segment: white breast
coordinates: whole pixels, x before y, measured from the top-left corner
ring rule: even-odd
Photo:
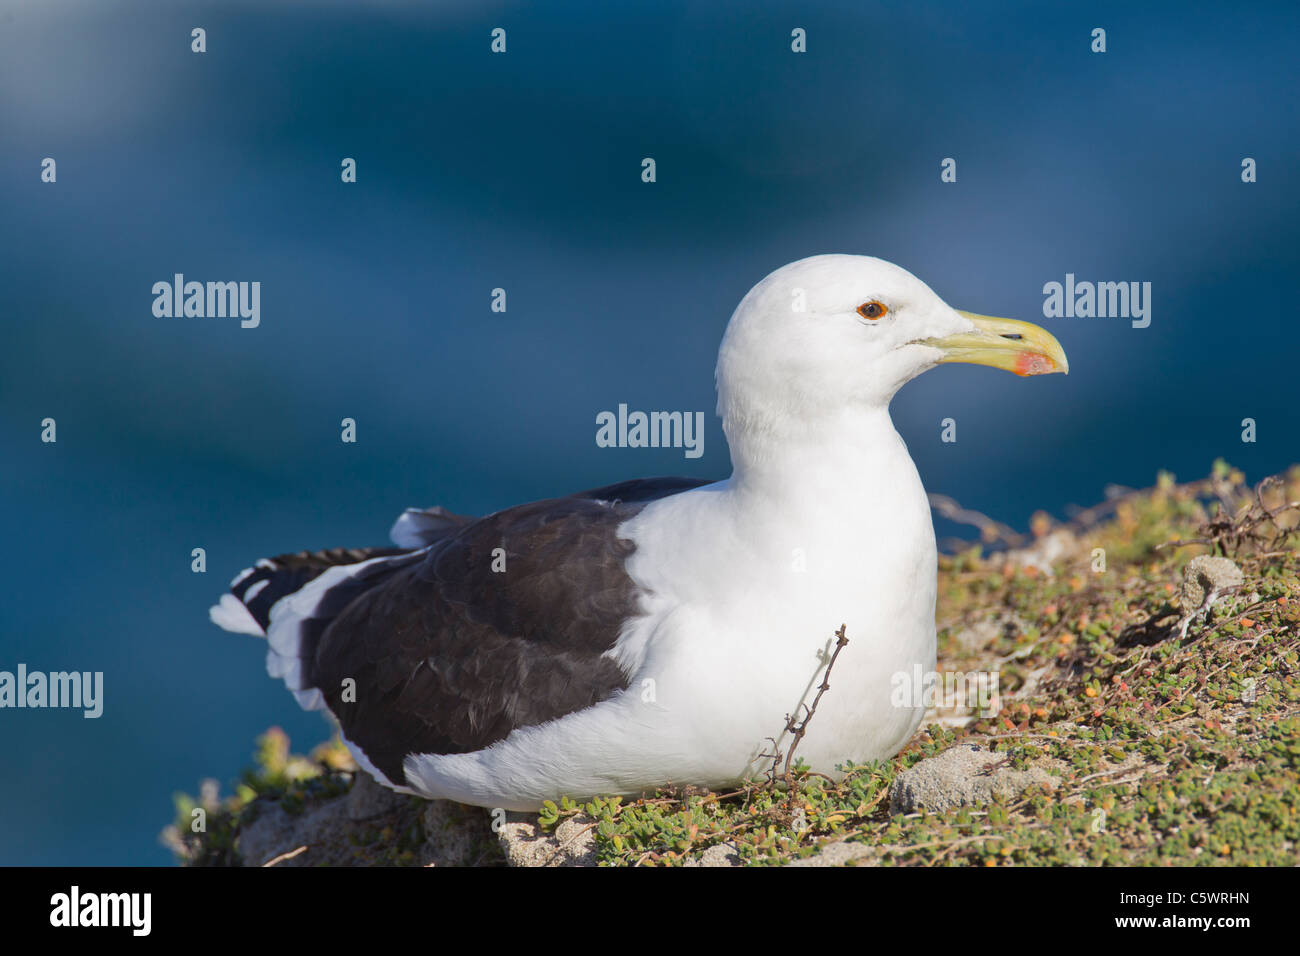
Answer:
[[[759,767],[758,755],[772,749],[767,737],[780,738],[788,716],[813,703],[838,626],[845,625],[849,642],[836,661],[830,683],[797,753],[815,769],[829,774],[838,763],[888,757],[912,735],[924,709],[894,706],[890,693],[895,675],[934,670],[935,547],[927,500],[900,440],[901,459],[884,468],[878,457],[869,475],[891,479],[875,492],[828,496],[822,490],[761,511],[730,481],[655,504],[629,523],[626,534],[638,544],[629,569],[647,593],[645,618],[630,629],[614,652],[640,688],[653,690],[666,738],[665,758],[677,761],[675,780],[704,783],[737,778]]]

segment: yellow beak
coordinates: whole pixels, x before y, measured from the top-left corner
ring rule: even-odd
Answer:
[[[1056,338],[1039,326],[1023,321],[958,312],[977,326],[974,330],[941,338],[926,340],[922,343],[938,348],[944,353],[939,363],[956,362],[978,364],[1002,369],[1023,376],[1060,372],[1069,373],[1068,359]]]

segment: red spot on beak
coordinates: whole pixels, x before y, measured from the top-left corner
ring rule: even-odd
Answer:
[[[1032,352],[1025,352],[1018,355],[1014,370],[1015,374],[1022,376],[1028,376],[1053,373],[1057,368],[1052,360],[1046,356]]]

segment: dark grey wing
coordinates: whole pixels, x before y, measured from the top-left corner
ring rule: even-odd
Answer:
[[[409,548],[422,547],[475,520],[473,517],[452,513],[439,505],[425,509],[407,508],[394,525],[389,535],[398,546]],[[702,479],[679,477],[661,477],[645,479],[634,479],[577,493],[569,497],[574,497],[633,503],[646,502],[711,483],[712,479]]]
[[[625,621],[637,612],[637,590],[624,567],[635,546],[617,536],[617,528],[650,500],[704,483],[688,480],[668,485],[625,483],[594,492],[519,506],[464,524],[438,540],[416,560],[398,558],[369,565],[358,579],[332,587],[303,626],[299,650],[306,686],[319,688],[348,740],[394,783],[404,784],[403,759],[413,753],[453,754],[479,750],[507,736],[513,729],[539,724],[594,705],[629,686],[626,675],[605,653],[613,646]],[[614,489],[632,492],[617,502]],[[345,693],[349,678],[356,694]]]
[[[578,493],[572,496],[610,501],[635,502],[647,502],[713,483],[715,479],[705,479],[682,477],[659,477],[644,479],[634,479]]]

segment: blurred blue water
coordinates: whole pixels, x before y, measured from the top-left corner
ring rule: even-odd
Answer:
[[[1222,455],[1257,479],[1297,459],[1295,274],[1300,263],[1294,70],[1300,13],[1292,4],[1238,13],[1207,5],[845,4],[838,5],[631,3],[597,14],[583,4],[286,4],[9,3],[0,13],[0,264],[5,300],[0,358],[0,508],[7,597],[0,604],[0,668],[104,670],[105,713],[0,710],[0,863],[167,863],[155,834],[171,818],[169,795],[211,774],[228,783],[248,760],[255,735],[278,722],[306,749],[327,731],[263,673],[263,644],[214,629],[205,610],[233,574],[260,556],[302,548],[380,543],[401,507],[438,503],[469,513],[645,474],[726,475],[728,456],[713,410],[712,370],[718,339],[739,297],[773,267],[816,252],[872,253],[907,267],[958,308],[1046,322],[1071,356],[1071,376],[1026,381],[979,368],[945,367],[906,387],[893,411],[928,487],[1023,528],[1032,510],[1096,502],[1106,483],[1149,484],[1160,467],[1192,479]],[[622,402],[633,408],[707,410],[706,454],[596,448],[593,416]],[[150,286],[173,276],[262,281],[262,327],[242,331],[235,320],[154,318]],[[1042,286],[1070,272],[1082,279],[1151,281],[1154,322],[1140,331],[1121,319],[1042,319]],[[508,54],[487,52],[492,27],[508,28]],[[357,446],[337,440],[343,416],[360,423]],[[341,157],[358,158],[359,182],[339,183]],[[939,420],[958,418],[958,443],[939,443]],[[190,549],[207,548],[209,574],[190,573]],[[191,27],[207,28],[208,53],[189,52]],[[793,26],[808,30],[808,54],[788,51]],[[958,159],[958,183],[939,183],[939,161]],[[1089,52],[1092,27],[1108,29],[1108,53]],[[58,160],[58,184],[38,181],[43,157]],[[1243,156],[1258,160],[1259,183],[1239,181]],[[58,444],[38,441],[44,417],[58,419]],[[509,312],[489,311],[491,289],[507,288]],[[639,181],[643,156],[657,159],[658,183]],[[1258,443],[1240,442],[1242,418],[1258,420]]]

